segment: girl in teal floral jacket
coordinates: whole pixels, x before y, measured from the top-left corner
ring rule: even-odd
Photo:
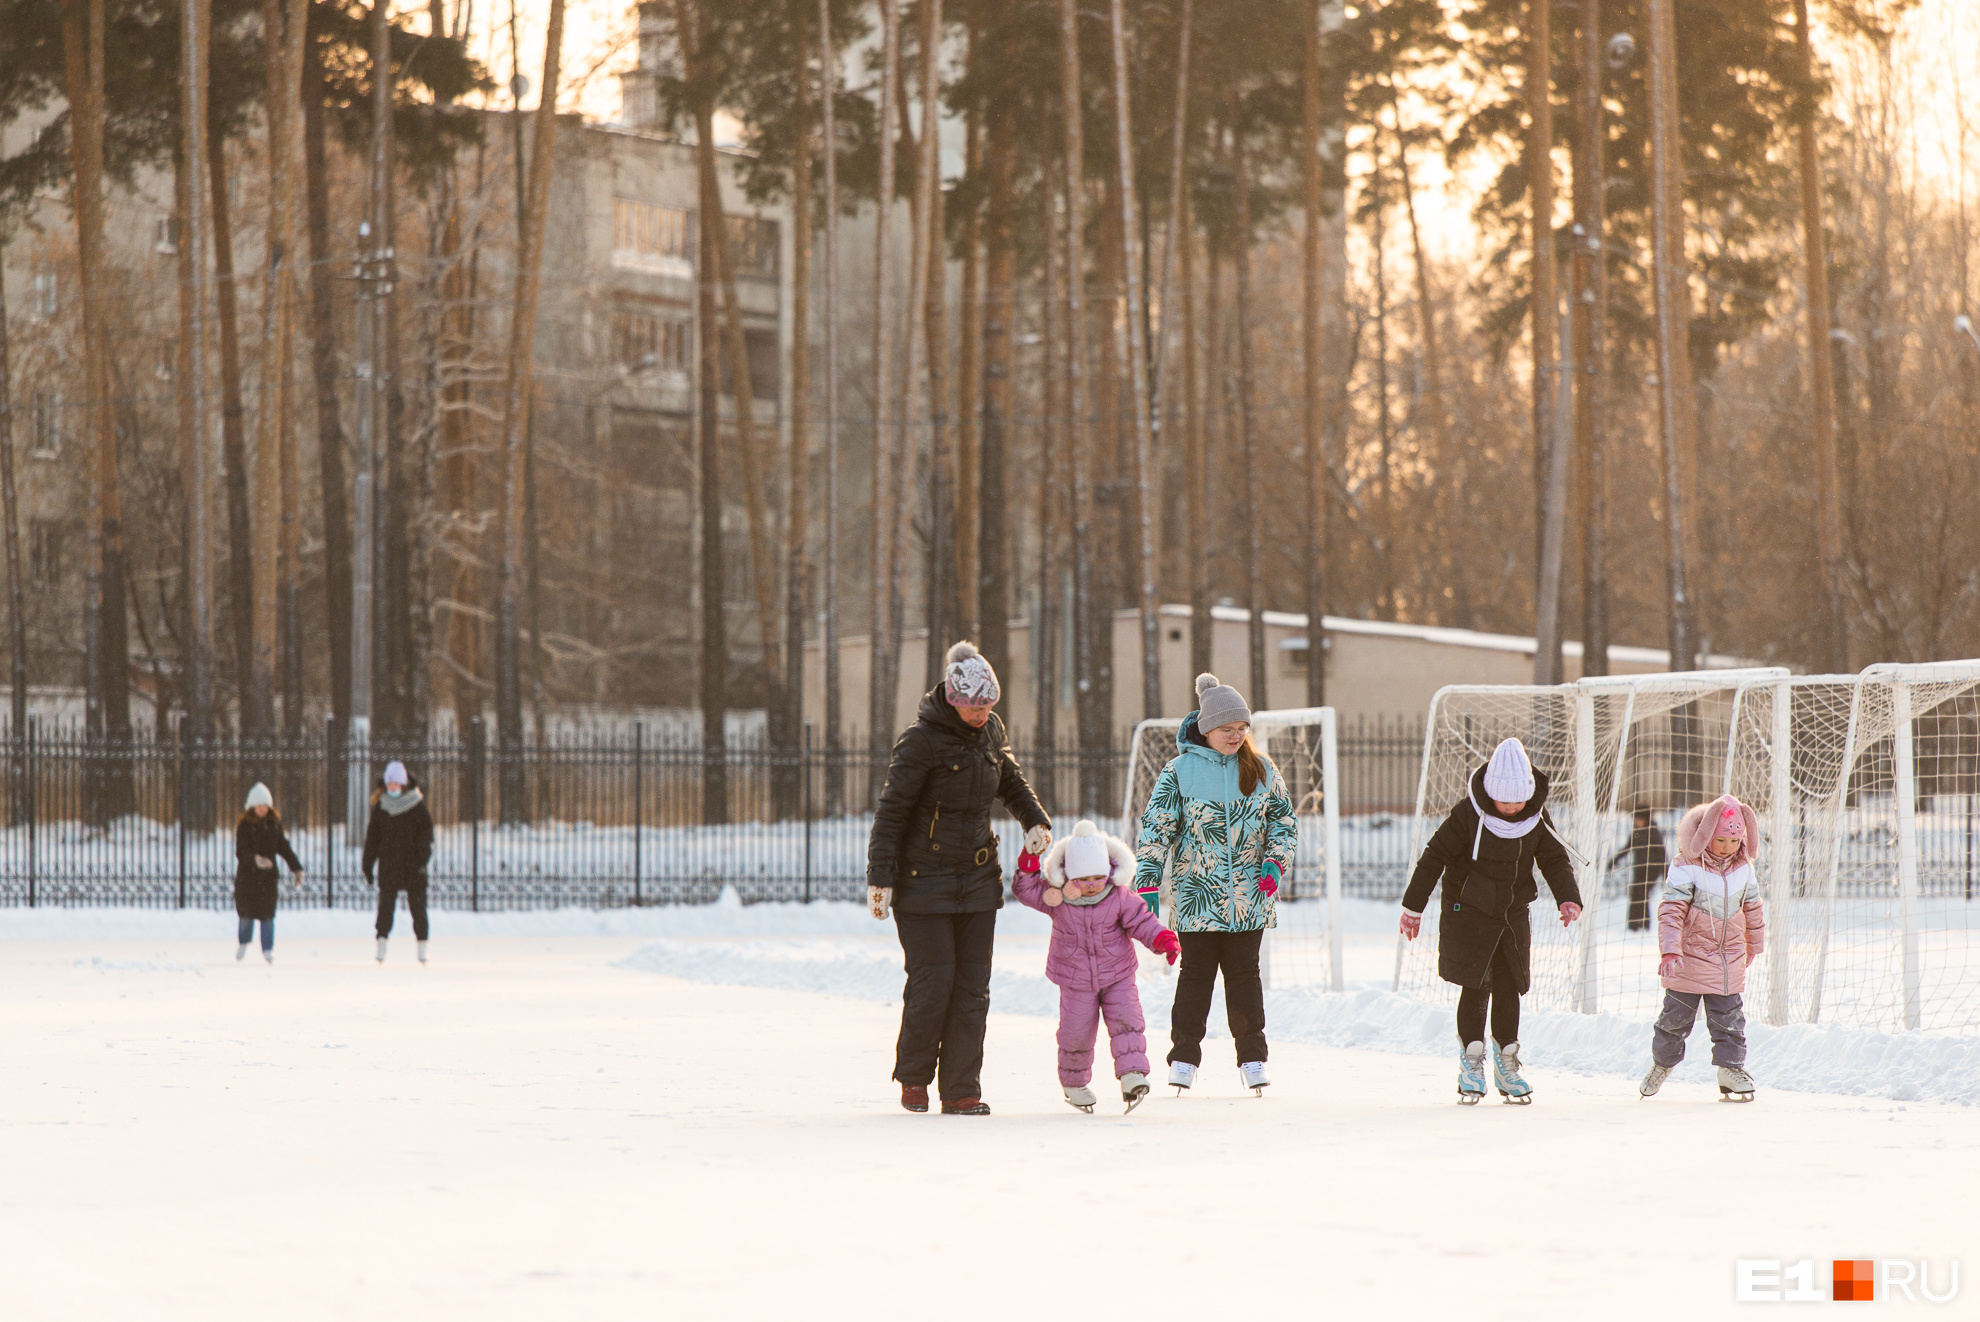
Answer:
[[[1292,801],[1276,769],[1250,741],[1251,713],[1239,693],[1207,673],[1197,678],[1199,709],[1185,718],[1177,734],[1178,753],[1159,774],[1142,817],[1137,843],[1136,889],[1152,910],[1158,909],[1166,870],[1182,956],[1172,1017],[1169,1084],[1182,1089],[1193,1085],[1217,973],[1222,970],[1231,1031],[1244,1084],[1258,1090],[1266,1085],[1267,1052],[1259,959],[1264,929],[1275,925],[1275,897],[1296,853],[1297,821]]]

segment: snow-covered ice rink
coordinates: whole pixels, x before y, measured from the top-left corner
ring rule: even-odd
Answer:
[[[696,909],[436,917],[432,965],[417,966],[403,918],[387,965],[374,964],[363,914],[285,910],[275,966],[234,962],[231,914],[0,910],[0,1316],[10,1319],[881,1318],[1678,1318],[1735,1315],[1736,1259],[1837,1258],[1909,1258],[1979,1267],[1980,1040],[1755,1028],[1751,1064],[1763,1091],[1751,1107],[1716,1102],[1701,1024],[1686,1064],[1653,1102],[1635,1098],[1648,1028],[1613,1018],[1530,1013],[1525,1034],[1536,1105],[1456,1107],[1447,1011],[1389,995],[1392,905],[1351,914],[1349,993],[1271,992],[1272,1084],[1263,1100],[1240,1090],[1216,1006],[1202,1085],[1182,1100],[1162,1090],[1132,1115],[1075,1113],[1058,1099],[1042,919],[1009,909],[1002,918],[984,1086],[992,1118],[904,1114],[889,1079],[901,973],[891,932],[849,905]],[[1173,984],[1151,963],[1142,988],[1159,1057]],[[1965,1279],[1946,1316],[1972,1316],[1980,1286]]]

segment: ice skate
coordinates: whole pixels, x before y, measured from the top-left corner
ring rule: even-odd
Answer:
[[[927,1086],[923,1086],[902,1084],[900,1103],[904,1109],[913,1113],[927,1113],[929,1103]]]
[[[1254,1061],[1240,1064],[1239,1068],[1243,1085],[1252,1089],[1255,1095],[1262,1097],[1264,1088],[1270,1084],[1264,1061]]]
[[[1064,1086],[1063,1091],[1066,1104],[1091,1115],[1097,1102],[1097,1097],[1088,1086]]]
[[[1147,1097],[1150,1091],[1150,1085],[1145,1075],[1138,1072],[1130,1072],[1120,1077],[1123,1100],[1125,1104],[1124,1114],[1129,1113]]]
[[[1178,1096],[1193,1086],[1194,1077],[1198,1067],[1187,1062],[1177,1061],[1172,1063],[1167,1085],[1177,1088]]]
[[[263,953],[265,961],[272,965],[274,961],[272,950],[264,950]]]
[[[379,937],[376,943],[376,961],[382,964],[386,958],[388,941],[387,938]]]
[[[1507,1044],[1494,1044],[1493,1059],[1495,1085],[1507,1104],[1530,1105],[1532,1090],[1520,1074],[1519,1044],[1514,1042]]]
[[[1722,1100],[1736,1102],[1751,1102],[1754,1097],[1755,1082],[1743,1068],[1735,1066],[1721,1066],[1718,1070],[1718,1084]]]
[[[420,940],[416,942],[416,952],[418,962],[425,964],[427,961],[427,954],[428,942],[425,940]]]
[[[243,960],[249,948],[249,943],[243,942],[238,946],[235,958],[237,962]]]
[[[1485,1095],[1484,1067],[1485,1049],[1482,1041],[1475,1041],[1464,1046],[1460,1053],[1460,1072],[1458,1078],[1458,1098],[1461,1105],[1476,1105]]]
[[[1673,1067],[1653,1063],[1639,1085],[1639,1093],[1642,1098],[1648,1098],[1657,1094]]]

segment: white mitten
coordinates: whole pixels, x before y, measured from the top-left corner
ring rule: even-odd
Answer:
[[[869,908],[872,915],[876,920],[884,921],[889,917],[893,890],[889,887],[869,886]]]
[[[1041,858],[1050,848],[1053,838],[1051,830],[1048,826],[1036,826],[1028,830],[1024,838],[1025,851]]]

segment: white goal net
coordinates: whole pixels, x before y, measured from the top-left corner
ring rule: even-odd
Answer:
[[[1297,851],[1290,874],[1283,879],[1274,928],[1266,938],[1262,960],[1267,987],[1308,986],[1340,990],[1343,985],[1340,867],[1335,710],[1326,707],[1259,711],[1252,718],[1253,740],[1278,769],[1294,804],[1299,826]],[[1142,721],[1133,733],[1123,810],[1124,837],[1134,843],[1142,814],[1157,777],[1177,752],[1176,738],[1181,719],[1163,718]],[[1165,922],[1174,911],[1169,880],[1165,874],[1162,899]]]
[[[1533,947],[1531,998],[1537,1003],[1569,1010],[1651,1016],[1662,998],[1656,971],[1655,898],[1627,850],[1638,813],[1646,813],[1670,850],[1676,823],[1686,809],[1721,792],[1730,758],[1736,699],[1744,682],[1786,680],[1785,669],[1768,668],[1589,679],[1561,686],[1450,686],[1434,696],[1426,730],[1414,839],[1417,854],[1468,788],[1470,776],[1506,737],[1519,737],[1548,783],[1548,813],[1571,856],[1584,907],[1581,922],[1564,929],[1544,880],[1531,912]],[[1421,936],[1415,942],[1397,941],[1393,987],[1428,1001],[1456,1002],[1457,989],[1437,976],[1437,904],[1426,908]]]

